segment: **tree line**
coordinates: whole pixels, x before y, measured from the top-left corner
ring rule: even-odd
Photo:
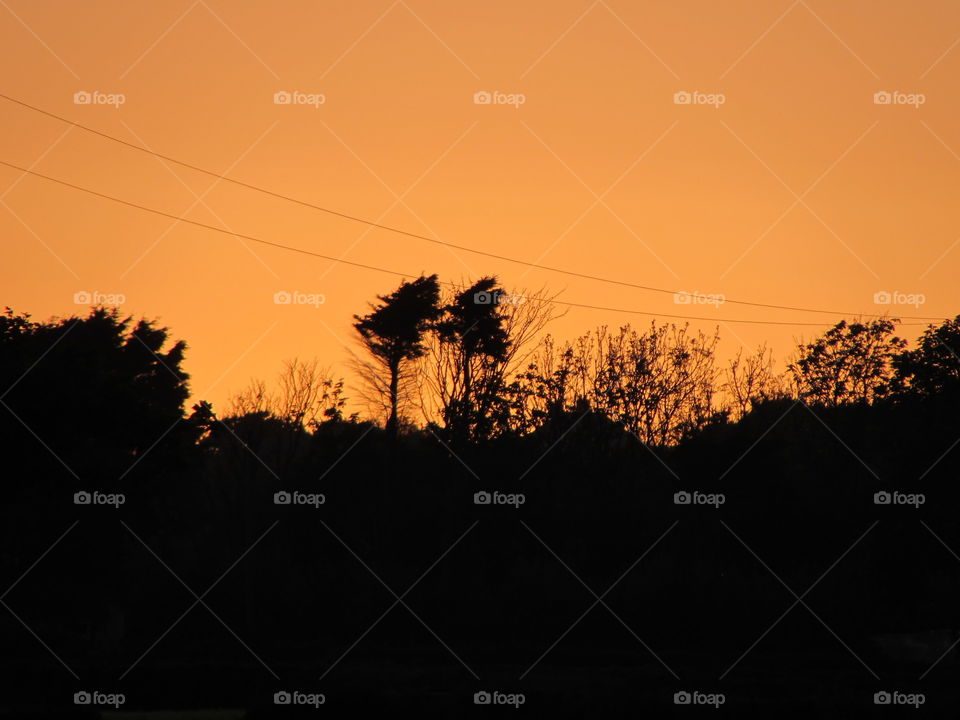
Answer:
[[[955,393],[960,385],[960,316],[926,328],[911,349],[896,333],[896,318],[841,320],[814,340],[797,345],[781,371],[777,369],[772,350],[764,344],[752,351],[741,350],[724,364],[716,359],[719,334],[653,321],[645,328],[601,326],[574,339],[560,342],[546,330],[561,313],[547,292],[508,293],[493,276],[443,290],[436,274],[405,281],[388,294],[378,296],[366,314],[353,316],[358,349],[349,362],[356,379],[351,385],[314,360],[288,359],[273,387],[258,378],[230,399],[222,418],[267,419],[312,431],[325,422],[374,422],[393,437],[422,428],[453,442],[476,442],[534,433],[566,415],[594,414],[651,446],[673,446],[715,424],[738,421],[763,402],[789,398],[817,407],[897,401]],[[95,307],[86,318],[69,318],[39,323],[8,308],[0,320],[0,339],[11,364],[29,348],[57,342],[58,336],[72,330],[82,358],[107,349],[95,345],[106,342],[120,365],[131,370],[139,363],[152,366],[155,376],[138,375],[138,389],[168,394],[168,419],[188,396],[188,375],[182,366],[186,345],[183,340],[162,351],[169,331],[143,319],[122,318],[116,310]],[[192,421],[200,427],[217,416],[211,405],[202,399],[193,409]],[[346,416],[349,393],[364,409]],[[103,388],[106,395],[116,394],[120,388]],[[130,398],[134,406],[149,401]]]
[[[749,352],[742,349],[725,364],[716,359],[719,334],[653,321],[646,329],[604,326],[562,343],[545,331],[560,314],[547,292],[509,293],[492,276],[443,292],[436,274],[401,283],[392,293],[378,296],[367,314],[353,316],[361,353],[351,363],[360,382],[356,389],[372,420],[380,422],[391,436],[422,426],[453,440],[473,442],[532,433],[566,413],[594,412],[649,445],[672,446],[714,424],[738,420],[763,401],[792,398],[811,405],[832,406],[934,395],[957,388],[960,362],[953,348],[960,346],[960,316],[929,327],[911,350],[895,333],[899,322],[893,318],[842,320],[814,340],[797,345],[783,370],[777,371],[772,351],[765,344]],[[250,406],[250,393],[237,397],[231,410],[242,413]],[[289,367],[280,382],[286,386],[295,383],[296,371]],[[344,382],[324,379],[342,392]]]

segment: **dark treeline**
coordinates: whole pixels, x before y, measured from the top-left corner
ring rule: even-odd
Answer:
[[[309,360],[290,360],[273,386],[256,380],[222,411],[201,400],[190,408],[184,345],[156,324],[97,307],[87,316],[38,322],[9,310],[0,319],[0,435],[4,460],[0,571],[9,586],[0,618],[3,676],[26,692],[17,712],[68,706],[79,688],[124,692],[128,708],[244,707],[273,717],[272,693],[284,689],[326,693],[328,707],[413,707],[431,715],[457,717],[488,709],[472,705],[479,689],[525,693],[527,711],[563,716],[619,716],[624,707],[671,715],[679,689],[725,693],[727,712],[827,717],[870,711],[876,690],[921,688],[931,712],[957,705],[952,653],[919,681],[938,657],[898,651],[897,637],[960,629],[960,529],[956,521],[960,384],[960,317],[929,327],[912,346],[897,337],[895,319],[844,321],[797,349],[782,373],[766,347],[722,365],[715,358],[717,337],[674,326],[602,328],[564,344],[543,333],[556,313],[546,294],[507,295],[491,277],[445,294],[434,275],[403,284],[357,317],[356,389]],[[101,503],[76,504],[80,492],[100,493]],[[685,505],[679,492],[709,500]]]

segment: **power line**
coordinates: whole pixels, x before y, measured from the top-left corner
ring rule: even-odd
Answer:
[[[0,165],[82,192],[126,206],[173,220],[260,244],[365,269],[398,276],[403,278],[416,277],[420,273],[407,273],[349,260],[342,259],[316,252],[263,239],[192,220],[93,190],[1,160]],[[544,298],[543,301],[568,307],[676,319],[705,321],[713,323],[729,323],[784,326],[822,326],[824,323],[775,321],[721,318],[652,312],[563,301],[552,298]],[[445,282],[441,283],[451,287],[458,287],[454,283]],[[923,325],[923,323],[904,323],[904,325]]]
[[[382,230],[399,234],[454,249],[533,268],[588,280],[664,294],[677,295],[678,291],[608,278],[522,260],[441,240],[338,211],[232,178],[127,141],[9,96],[0,93],[0,98],[19,105],[100,137],[220,180],[334,216]],[[881,314],[860,313],[764,303],[724,298],[725,303],[771,309],[842,316],[858,316],[872,318],[885,317]],[[937,320],[942,319],[934,316],[913,316],[903,315],[904,319]]]

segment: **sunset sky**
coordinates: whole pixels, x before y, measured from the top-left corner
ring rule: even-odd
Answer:
[[[624,282],[771,304],[934,318],[960,313],[957,271],[960,255],[960,4],[952,0],[573,1],[452,3],[429,0],[91,2],[0,0],[1,93],[153,151],[304,201],[471,248]],[[194,394],[219,408],[254,375],[272,380],[287,357],[316,358],[346,376],[352,316],[402,278],[273,248],[172,221],[0,166],[1,303],[40,319],[87,312],[77,293],[123,295],[123,312],[157,319],[190,345],[186,362]],[[495,273],[508,289],[547,287],[568,302],[659,313],[709,316],[694,327],[721,330],[723,355],[766,340],[781,361],[800,337],[812,338],[841,317],[725,304],[678,305],[672,296],[530,269],[344,220],[177,166],[0,98],[0,160],[134,203],[253,237],[405,273],[434,273],[457,282]],[[651,316],[572,308],[551,330],[564,339],[603,324],[647,326]],[[323,295],[320,305],[276,305],[275,292]],[[519,103],[476,104],[475,93],[512,94]],[[876,305],[873,296],[884,291],[919,304]],[[804,326],[732,324],[730,318],[816,324]],[[285,91],[302,103],[276,104],[274,95]]]

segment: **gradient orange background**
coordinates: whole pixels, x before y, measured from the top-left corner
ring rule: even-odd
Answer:
[[[955,2],[695,1],[403,2],[54,2],[3,0],[0,5],[1,92],[166,154],[314,203],[471,247],[625,281],[772,303],[875,313],[950,316],[960,311],[956,277],[960,231],[960,47],[960,6]],[[0,227],[5,261],[0,268],[1,302],[40,318],[86,311],[72,302],[75,292],[123,293],[123,311],[158,319],[191,345],[186,361],[195,395],[222,405],[254,375],[272,380],[286,357],[317,357],[343,375],[352,318],[375,295],[395,288],[398,278],[272,249],[152,216],[3,168],[0,172]],[[714,317],[721,329],[724,356],[767,339],[781,361],[801,334],[809,338],[840,318],[733,306],[679,306],[666,296],[530,270],[343,221],[173,166],[0,100],[0,158],[95,190],[253,236],[414,274],[436,272],[449,281],[496,273],[508,288],[549,286],[567,301]],[[574,309],[551,328],[562,339],[604,323],[646,325],[648,317]],[[884,290],[926,294],[922,308],[874,306],[873,294]],[[473,93],[483,90],[525,94],[523,107],[474,105]],[[74,105],[73,94],[81,90],[125,94],[123,107]],[[883,90],[925,94],[922,107],[874,105],[873,93]],[[675,105],[672,96],[682,90],[725,94],[722,107]],[[274,305],[277,290],[325,294],[320,308]],[[275,105],[272,94],[283,90],[326,95],[321,107]],[[732,325],[725,318],[818,322],[820,327]]]

